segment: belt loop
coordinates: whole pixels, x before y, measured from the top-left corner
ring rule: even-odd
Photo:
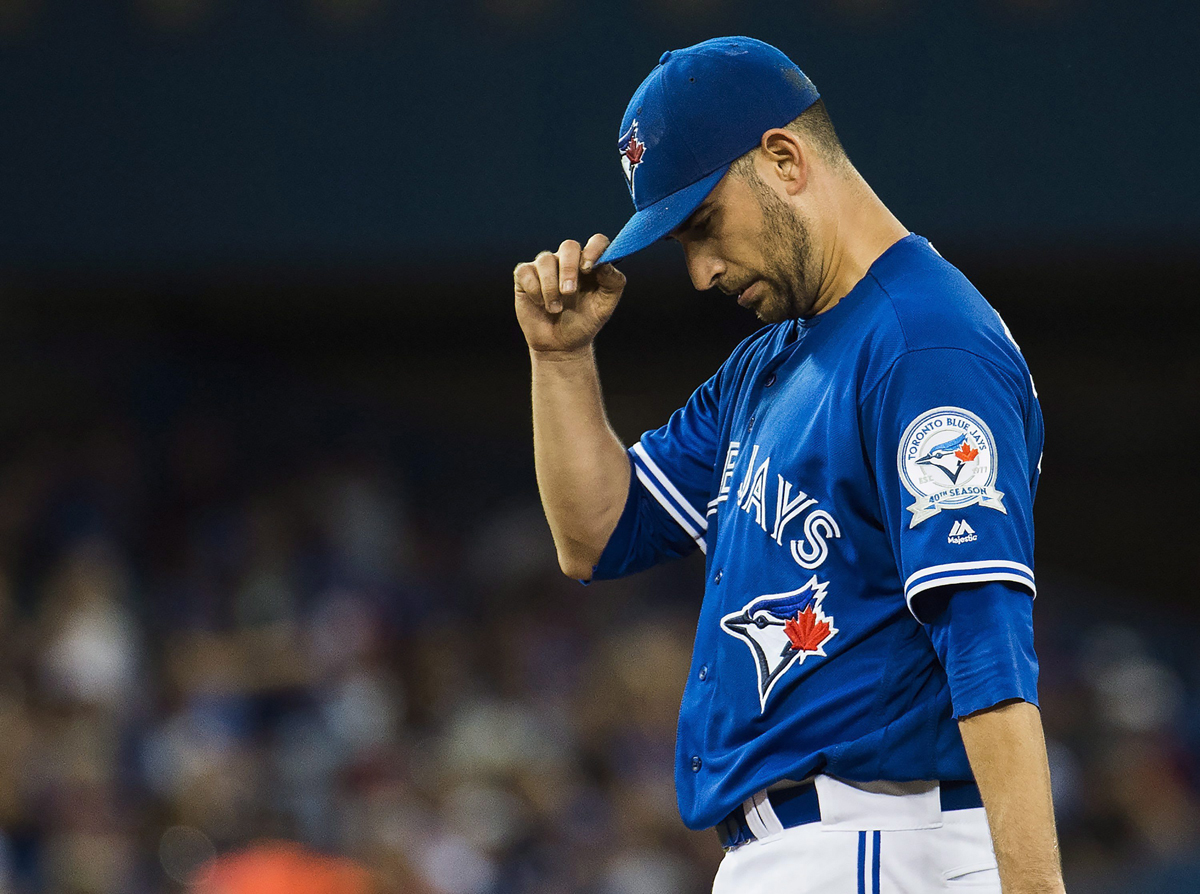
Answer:
[[[767,791],[760,791],[743,802],[743,807],[748,825],[756,838],[763,838],[783,832],[785,828],[772,807]]]

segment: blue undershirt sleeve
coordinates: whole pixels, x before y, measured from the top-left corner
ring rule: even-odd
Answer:
[[[1038,662],[1034,651],[1031,594],[1023,586],[1008,582],[991,582],[943,587],[920,594],[912,605],[931,640],[948,678],[954,717],[960,718],[1007,701],[1020,700],[1037,705]]]

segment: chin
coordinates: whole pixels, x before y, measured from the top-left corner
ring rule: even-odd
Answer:
[[[753,310],[760,321],[770,324],[780,323],[798,316],[790,308],[768,300],[763,300]]]
[[[798,302],[791,291],[780,288],[772,283],[768,285],[762,296],[750,308],[762,323],[774,324],[797,318],[801,315]]]

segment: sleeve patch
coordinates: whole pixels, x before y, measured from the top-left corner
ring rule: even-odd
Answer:
[[[998,469],[995,440],[990,429],[977,415],[959,407],[943,406],[926,411],[915,418],[906,429],[899,445],[897,462],[901,483],[916,500],[907,509],[912,515],[908,527],[912,528],[945,509],[958,510],[977,504],[1008,514],[1002,502],[1004,494],[995,488]]]

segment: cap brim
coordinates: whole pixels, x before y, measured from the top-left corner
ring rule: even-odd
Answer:
[[[617,261],[647,247],[651,244],[666,237],[686,220],[704,200],[729,169],[731,163],[725,165],[698,181],[673,193],[635,213],[617,235],[600,258],[600,263]]]

